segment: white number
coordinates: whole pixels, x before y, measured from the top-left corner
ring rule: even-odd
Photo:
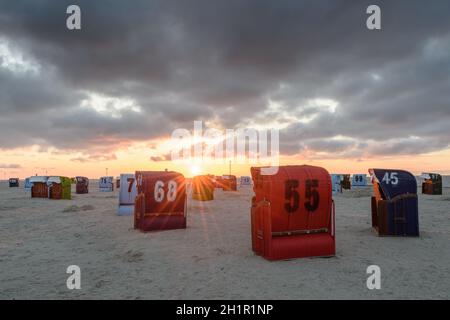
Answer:
[[[177,192],[177,183],[175,181],[171,180],[170,182],[169,180],[168,186],[169,190],[168,191],[167,199],[172,202],[176,200]]]
[[[154,198],[156,202],[162,202],[162,201],[164,198],[164,191],[163,186],[164,188],[164,184],[162,181],[158,181],[155,183],[154,194]]]
[[[386,172],[382,180],[382,182],[385,182],[387,184],[397,185],[399,181],[398,179],[397,172],[391,172],[389,175],[389,172]]]
[[[158,180],[155,184],[154,195],[155,201],[160,202],[164,200],[165,193],[163,187],[164,189],[164,182]],[[168,183],[168,189],[167,200],[171,202],[175,201],[176,200],[177,192],[177,184],[175,181],[171,180]]]
[[[391,184],[396,185],[398,184],[398,181],[397,172],[393,172],[391,175]]]

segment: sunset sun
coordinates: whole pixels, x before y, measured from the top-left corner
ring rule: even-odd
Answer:
[[[201,172],[202,171],[200,167],[196,165],[192,165],[194,166],[191,166],[190,171],[193,176],[199,175]]]

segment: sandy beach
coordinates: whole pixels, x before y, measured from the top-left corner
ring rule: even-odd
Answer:
[[[143,234],[133,230],[133,216],[117,216],[118,192],[99,193],[97,181],[91,181],[90,194],[76,195],[72,186],[73,200],[61,200],[31,199],[30,194],[22,189],[23,181],[20,188],[9,188],[6,182],[0,183],[0,299],[421,299],[450,299],[450,188],[446,187],[442,196],[419,196],[420,238],[379,238],[370,229],[370,205],[371,187],[356,189],[334,196],[336,204],[337,257],[268,262],[251,251],[249,206],[253,190],[249,187],[242,188],[237,192],[224,192],[216,189],[214,202],[188,201],[188,229]],[[368,290],[366,286],[366,267],[374,264],[381,267],[381,290]],[[68,265],[78,265],[81,269],[81,290],[68,290],[66,285]]]

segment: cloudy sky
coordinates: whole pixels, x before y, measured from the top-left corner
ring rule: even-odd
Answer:
[[[312,164],[324,166],[331,172],[366,172],[369,167],[399,167],[417,172],[433,170],[450,173],[450,1],[356,1],[346,0],[296,1],[250,0],[128,1],[0,0],[0,172],[7,177],[13,175],[23,177],[37,173],[100,176],[107,166],[111,174],[140,169],[177,169],[189,175],[189,168],[175,168],[167,158],[170,135],[175,128],[193,129],[193,121],[204,121],[206,127],[218,128],[273,127],[280,128],[281,163],[290,164]],[[372,4],[380,5],[382,12],[382,30],[371,31],[366,28],[366,8]],[[66,28],[66,9],[72,3],[81,7],[81,30],[71,31]],[[220,174],[224,167],[216,166],[201,169]],[[239,166],[236,173],[242,174],[248,171],[248,166]]]

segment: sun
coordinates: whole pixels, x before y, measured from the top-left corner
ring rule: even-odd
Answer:
[[[195,176],[200,174],[201,172],[201,168],[199,166],[193,165],[195,166],[191,166],[190,170],[192,175]]]

